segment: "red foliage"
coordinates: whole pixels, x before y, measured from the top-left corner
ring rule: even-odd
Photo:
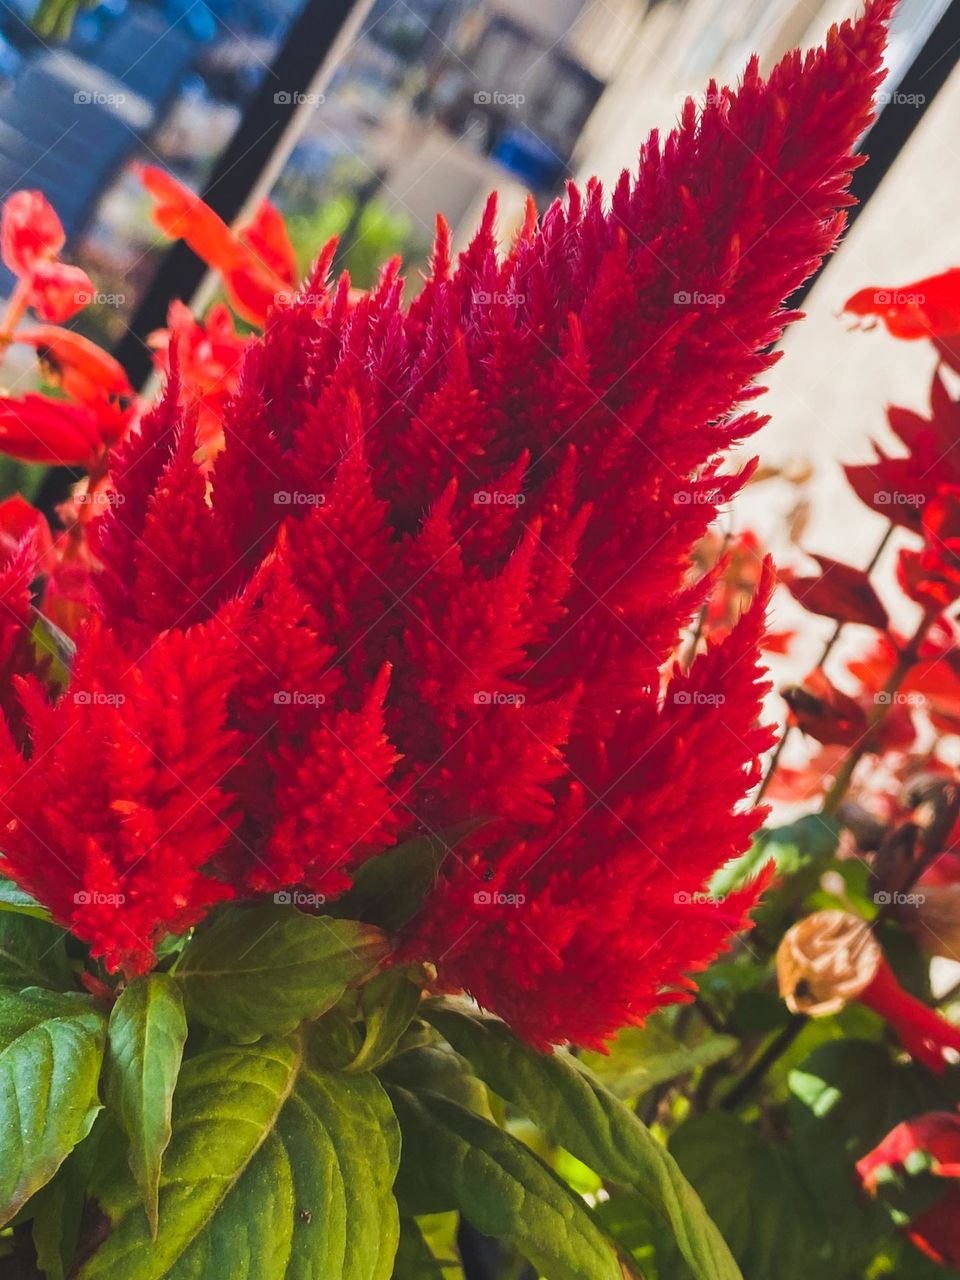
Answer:
[[[822,555],[812,555],[822,570],[819,576],[809,578],[781,570],[780,578],[805,608],[838,621],[854,623],[885,629],[888,622],[886,610],[880,601],[865,571],[842,563]]]

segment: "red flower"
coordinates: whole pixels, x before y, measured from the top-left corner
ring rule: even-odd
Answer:
[[[852,315],[880,320],[891,335],[902,340],[931,339],[943,359],[956,369],[960,360],[960,268],[953,268],[942,273],[897,287],[860,290],[845,302],[844,310]]]
[[[153,165],[142,169],[143,182],[155,201],[153,216],[158,227],[171,239],[184,239],[197,256],[223,276],[231,304],[243,318],[258,326],[264,324],[269,308],[278,300],[290,299],[295,286],[296,268],[292,247],[281,219],[269,202],[263,202],[251,223],[238,234],[234,233],[212,209],[169,174]]]
[[[888,412],[889,425],[909,451],[906,457],[889,457],[877,446],[878,458],[865,465],[845,467],[846,475],[857,496],[867,505],[892,522],[918,532],[922,531],[924,511],[943,485],[960,485],[960,458],[954,445],[960,433],[960,405],[952,399],[940,375],[935,373],[931,390],[931,413],[929,418],[899,407],[891,407]]]
[[[14,341],[32,346],[44,368],[47,380],[54,382],[71,398],[85,404],[96,404],[105,398],[128,396],[133,393],[125,372],[115,358],[91,341],[75,331],[50,325],[18,330]]]
[[[760,423],[742,411],[788,317],[781,305],[834,243],[842,225],[852,146],[869,119],[890,3],[874,0],[861,22],[834,30],[824,52],[786,58],[765,83],[753,61],[738,92],[712,88],[699,120],[692,101],[664,146],[654,137],[606,204],[597,182],[528,220],[510,252],[498,254],[494,202],[456,265],[441,221],[429,281],[407,307],[394,263],[369,295],[353,301],[346,278],[326,290],[327,256],[296,298],[270,307],[264,338],[247,351],[238,389],[224,407],[224,445],[209,477],[195,459],[196,430],[173,371],[165,398],[117,453],[115,509],[94,525],[103,629],[80,637],[75,689],[107,687],[119,667],[127,703],[76,711],[68,700],[34,714],[57,768],[55,785],[41,783],[10,751],[0,764],[17,838],[9,870],[114,964],[143,968],[157,934],[197,918],[215,896],[308,884],[336,894],[354,867],[406,834],[479,824],[445,863],[433,892],[398,944],[403,953],[434,961],[442,987],[466,987],[540,1045],[569,1038],[590,1045],[692,989],[691,979],[741,926],[760,886],[716,903],[701,896],[715,869],[747,847],[760,814],[741,811],[771,733],[756,726],[764,685],[756,664],[771,570],[743,620],[662,692],[661,674],[709,584],[687,585],[690,549],[744,478],[718,473],[720,455]],[[181,189],[163,186],[164,217],[236,276],[236,244]],[[165,747],[188,786],[145,776],[133,739],[154,743],[165,684],[190,678]],[[72,902],[51,846],[92,890],[130,895],[108,912]],[[232,832],[200,815],[197,840],[186,814],[205,795]],[[259,222],[253,240],[272,273],[273,228]],[[177,814],[176,850],[162,834]],[[135,831],[122,821],[134,793]],[[76,825],[95,845],[65,838]]]
[[[21,190],[12,194],[5,202],[0,230],[0,243],[4,264],[20,278],[29,275],[39,261],[57,258],[65,243],[65,235],[58,216],[41,191]]]
[[[960,1267],[960,1176],[960,1117],[950,1112],[930,1112],[898,1125],[873,1150],[857,1162],[856,1168],[866,1191],[875,1196],[882,1190],[883,1174],[888,1170],[907,1173],[919,1154],[927,1157],[923,1165],[925,1172],[945,1180],[945,1189],[939,1200],[914,1217],[905,1229],[908,1238],[934,1261],[952,1267]]]
[[[35,680],[20,682],[23,705],[29,717],[33,757],[43,761],[42,770],[22,756],[5,726],[0,725],[0,766],[5,784],[0,806],[3,841],[2,871],[38,897],[109,965],[132,974],[150,967],[156,945],[166,932],[182,932],[198,921],[213,903],[233,896],[233,888],[201,872],[230,835],[231,820],[225,816],[230,797],[220,782],[237,759],[237,738],[224,724],[235,646],[215,623],[187,637],[178,631],[159,638],[138,666],[133,665],[112,639],[92,625],[81,639],[70,689],[52,706]]]
[[[22,399],[0,396],[0,450],[24,461],[89,466],[102,450],[106,441],[96,414],[88,407],[29,392]]]
[[[13,193],[5,202],[0,227],[0,245],[4,264],[19,277],[23,305],[31,307],[42,320],[57,323],[64,321],[93,300],[94,290],[87,274],[79,268],[58,261],[58,256],[65,242],[63,228],[55,212],[41,192],[24,190]]]
[[[201,446],[212,453],[222,445],[223,420],[226,401],[238,390],[243,354],[251,339],[236,333],[230,310],[221,302],[211,307],[202,324],[197,322],[184,304],[174,301],[169,308],[167,329],[155,331],[147,339],[155,351],[155,366],[164,373],[169,373],[171,343],[176,345],[184,396],[198,410],[198,435]]]

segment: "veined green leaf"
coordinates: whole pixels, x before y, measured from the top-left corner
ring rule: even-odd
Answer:
[[[0,985],[15,989],[38,985],[65,991],[73,984],[65,948],[65,931],[31,912],[0,910]]]
[[[408,971],[397,967],[378,975],[363,987],[361,1006],[365,1027],[363,1042],[356,1056],[346,1069],[352,1072],[375,1069],[389,1059],[417,1012],[421,1001],[421,987],[409,977]]]
[[[72,1149],[88,1134],[100,1109],[97,1088],[103,1053],[105,1020],[88,997],[28,988],[19,993],[0,991],[0,1225],[6,1224],[33,1195],[51,1179]]]
[[[371,974],[388,952],[385,936],[375,927],[350,921],[306,915],[284,904],[226,910],[197,932],[180,957],[173,971],[182,988],[187,1013],[237,1042],[252,1042],[262,1035],[284,1035],[306,1020],[317,1018],[337,1003],[347,988]]]
[[[399,1158],[399,1131],[386,1095],[373,1075],[342,1076],[313,1066],[308,1037],[302,1031],[284,1039],[266,1038],[254,1045],[210,1050],[184,1062],[174,1097],[172,1137],[160,1171],[158,1235],[153,1242],[136,1188],[122,1162],[100,1170],[91,1194],[108,1225],[107,1234],[77,1270],[77,1280],[273,1280],[389,1280],[398,1238],[398,1216],[391,1189]]]
[[[741,1274],[723,1238],[671,1155],[657,1142],[633,1112],[606,1091],[576,1060],[560,1053],[545,1055],[520,1042],[499,1019],[470,1015],[446,1004],[427,1004],[423,1014],[471,1065],[492,1090],[539,1124],[548,1136],[606,1179],[635,1189],[670,1227],[682,1255],[697,1280],[742,1280]]]
[[[587,1207],[535,1154],[503,1130],[439,1095],[389,1087],[403,1136],[403,1155],[397,1182],[398,1195],[412,1214],[458,1209],[482,1233],[508,1240],[551,1280],[623,1280],[615,1249],[594,1220]]]
[[[179,986],[168,975],[153,973],[138,979],[124,989],[113,1008],[108,1027],[108,1102],[129,1139],[129,1164],[142,1196],[152,1234],[156,1236],[161,1159],[170,1140],[172,1100],[188,1031]]]

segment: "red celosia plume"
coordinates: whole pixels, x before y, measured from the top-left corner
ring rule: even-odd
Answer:
[[[607,202],[596,181],[526,222],[507,255],[498,254],[492,199],[472,245],[455,261],[441,220],[429,280],[406,308],[395,263],[369,295],[356,299],[346,278],[327,285],[328,253],[297,297],[272,308],[223,411],[224,444],[210,475],[195,461],[196,410],[182,406],[175,360],[165,397],[114,458],[115,507],[95,524],[101,621],[81,636],[72,690],[51,706],[33,685],[24,689],[34,753],[48,752],[57,782],[41,785],[11,740],[3,748],[6,868],[114,966],[143,969],[163,931],[185,928],[219,898],[305,885],[329,897],[346,888],[352,868],[405,836],[476,824],[443,865],[436,887],[398,944],[403,954],[434,961],[442,987],[465,987],[540,1045],[567,1039],[590,1045],[690,989],[691,979],[742,925],[760,886],[715,902],[702,894],[710,875],[746,847],[760,814],[740,811],[771,733],[756,726],[764,686],[757,664],[770,569],[746,617],[662,692],[661,672],[710,583],[686,586],[690,548],[744,479],[717,471],[723,451],[758,428],[760,418],[743,411],[788,319],[782,303],[831,249],[842,227],[853,145],[869,119],[891,3],[871,0],[861,21],[833,30],[823,51],[788,55],[765,82],[752,61],[738,90],[712,88],[700,114],[690,101],[674,134],[647,141],[635,176],[623,175]],[[274,283],[286,259],[268,214],[230,242],[175,185],[154,183],[163,216],[198,249],[227,252],[236,293],[243,248]]]

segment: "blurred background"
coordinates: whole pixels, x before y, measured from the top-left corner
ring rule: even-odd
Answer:
[[[73,323],[119,356],[137,386],[150,374],[147,334],[164,323],[173,296],[200,304],[212,294],[201,264],[182,244],[171,246],[154,230],[137,164],[162,164],[233,222],[267,193],[283,211],[302,267],[335,231],[342,238],[338,262],[365,288],[386,256],[400,252],[414,281],[428,253],[436,210],[443,210],[461,246],[469,237],[489,189],[500,191],[502,237],[514,230],[528,191],[544,206],[568,181],[596,174],[608,185],[633,161],[649,128],[670,128],[687,94],[702,94],[711,78],[734,82],[753,50],[767,67],[791,46],[819,43],[830,23],[853,12],[853,0],[379,0],[112,0],[78,8],[74,0],[2,0],[0,4],[0,198],[23,186],[42,190],[59,213],[68,234],[67,256],[86,268],[100,292]],[[882,112],[864,143],[873,160],[856,178],[861,207],[845,242],[802,302],[809,319],[791,330],[764,404],[772,420],[750,449],[762,453],[769,479],[751,487],[730,519],[732,528],[754,527],[763,543],[800,564],[793,543],[865,565],[883,527],[849,493],[836,460],[864,460],[872,437],[884,438],[884,404],[925,405],[933,359],[925,344],[892,343],[882,332],[850,333],[837,315],[844,299],[860,287],[898,285],[958,263],[953,222],[959,199],[960,0],[902,0],[893,26]],[[37,490],[39,469],[4,462],[0,492]],[[23,391],[33,353],[17,347],[3,373]],[[3,273],[0,296],[13,285]]]

